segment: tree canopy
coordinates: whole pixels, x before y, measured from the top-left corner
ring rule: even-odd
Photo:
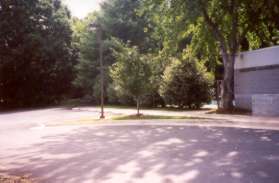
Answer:
[[[247,0],[242,1],[238,0],[198,0],[194,1],[190,0],[145,0],[143,4],[143,12],[148,13],[151,20],[159,26],[158,33],[162,35],[166,35],[163,46],[169,50],[170,49],[176,53],[181,49],[181,42],[186,41],[186,46],[182,44],[182,48],[191,47],[198,58],[206,57],[208,61],[213,62],[208,64],[215,66],[219,58],[224,66],[224,80],[222,102],[222,107],[226,109],[233,109],[233,100],[234,96],[233,85],[233,80],[235,56],[239,51],[247,49],[258,48],[264,46],[267,42],[271,44],[278,41],[276,37],[278,31],[277,20],[273,18],[279,4],[273,0],[256,2]],[[272,9],[269,13],[267,10],[268,7]]]
[[[18,107],[51,104],[59,103],[62,99],[75,98],[84,98],[93,104],[98,104],[100,87],[99,47],[96,30],[90,30],[90,25],[94,22],[102,25],[104,55],[105,75],[105,101],[115,104],[134,104],[139,95],[143,106],[164,106],[172,103],[168,99],[176,96],[166,95],[167,91],[179,89],[179,85],[171,85],[176,82],[174,78],[179,79],[183,86],[189,83],[188,76],[192,70],[194,76],[205,76],[211,73],[218,79],[224,79],[222,102],[222,107],[230,110],[233,106],[234,93],[233,89],[234,79],[234,68],[235,56],[240,52],[279,44],[279,21],[277,17],[279,10],[279,2],[274,0],[174,0],[106,0],[102,3],[100,11],[90,13],[85,19],[79,19],[71,16],[66,6],[59,0],[36,0],[14,1],[0,0],[0,105],[6,107]],[[145,73],[148,80],[144,77],[139,79],[135,68],[142,70],[138,73]],[[202,84],[202,90],[211,91],[212,87]],[[126,77],[129,72],[136,77]],[[125,94],[119,95],[121,87]],[[204,69],[197,69],[200,64]],[[177,77],[180,72],[185,74]],[[191,60],[191,64],[184,60]],[[223,69],[224,73],[218,72]]]
[[[61,97],[66,96],[71,87],[71,81],[73,77],[72,69],[75,62],[74,56],[72,53],[72,49],[70,19],[70,14],[67,8],[61,4],[60,0],[37,0],[15,1],[5,1],[0,1],[0,86],[1,96],[0,101],[2,106],[28,106],[54,103]]]
[[[102,27],[102,32],[103,36],[102,39],[104,43],[104,64],[106,68],[105,70],[106,80],[105,78],[106,101],[113,101],[113,103],[134,103],[129,96],[117,97],[113,95],[112,79],[108,74],[108,68],[117,61],[113,55],[112,50],[116,48],[114,37],[124,43],[129,43],[130,47],[137,46],[139,53],[147,53],[156,48],[156,42],[144,29],[148,23],[147,17],[139,17],[137,10],[140,6],[140,0],[112,0],[110,1],[105,1],[101,8],[100,12],[91,14],[83,20],[76,20],[74,23],[74,31],[79,36],[78,46],[80,55],[78,64],[76,66],[76,77],[74,84],[83,90],[83,95],[91,96],[92,102],[97,102],[99,97],[99,80],[100,76],[99,63],[98,46],[96,38],[96,32],[89,30],[89,24],[93,22],[98,22]]]

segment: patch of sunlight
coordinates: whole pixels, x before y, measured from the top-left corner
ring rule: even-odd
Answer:
[[[208,156],[209,153],[206,151],[202,150],[200,151],[195,154],[194,154],[193,158],[194,157],[200,158]]]
[[[63,153],[65,154],[45,154],[43,155],[44,159],[48,159],[55,160],[53,159],[62,160],[76,157],[81,155],[81,153],[73,153],[69,154]]]
[[[233,152],[229,152],[226,156],[227,158],[231,158],[237,156],[239,153],[236,151],[231,151]]]
[[[192,143],[197,143],[199,141],[196,139],[195,139],[188,140]]]
[[[142,179],[135,176],[136,173],[142,171],[142,165],[141,165],[136,161],[131,161],[117,167],[115,171],[113,171],[110,175],[109,173],[107,180],[104,182],[108,183],[123,182],[133,182]]]
[[[127,163],[123,165],[120,165],[118,168],[118,170],[121,172],[128,172],[126,173],[131,172],[135,172],[139,170],[139,166],[138,162],[134,161],[132,161]]]
[[[216,166],[228,166],[232,164],[233,163],[233,159],[236,158],[239,154],[239,152],[235,151],[230,151],[232,152],[227,153],[225,157],[222,159],[214,163]],[[237,177],[237,175],[234,176]]]
[[[155,143],[154,145],[160,145],[158,146],[163,145],[169,145],[178,144],[182,144],[185,142],[183,140],[176,138],[169,138],[169,139]]]
[[[195,177],[196,179],[199,174],[199,171],[197,170],[192,170],[187,172],[186,172],[183,177],[184,177],[185,182],[186,181],[190,181],[195,179]]]
[[[221,141],[223,143],[227,143],[229,141],[225,138],[222,138]]]
[[[214,163],[216,166],[228,166],[232,164],[232,162],[228,160],[224,161],[222,161]]]
[[[272,161],[278,161],[279,160],[279,156],[271,155],[265,158],[266,159]]]
[[[261,139],[261,141],[266,142],[271,142],[272,141],[269,137],[265,136],[263,136],[259,139]]]
[[[221,167],[224,166],[228,166],[232,164],[232,159],[230,158],[226,158],[224,159],[219,160],[216,162],[214,162],[215,166]]]
[[[161,128],[156,128],[155,130],[159,133],[164,133],[166,130],[167,129]]]
[[[147,135],[149,133],[147,131],[143,130],[138,130],[135,132],[139,135]]]
[[[102,132],[98,132],[93,135],[100,136],[106,136],[106,134]]]
[[[231,175],[233,178],[238,178],[238,179],[243,177],[243,174],[239,172],[232,172]]]
[[[195,179],[197,178],[200,173],[198,170],[191,170],[186,172],[182,174],[171,173],[171,174],[162,173],[162,171],[167,165],[162,163],[156,164],[152,166],[148,166],[144,164],[140,164],[136,161],[132,161],[122,165],[118,166],[116,170],[113,173],[109,174],[107,180],[105,181],[106,183],[123,182],[186,182],[184,183],[190,182]]]
[[[138,154],[143,158],[148,158],[153,156],[154,154],[154,152],[145,150],[138,152]]]

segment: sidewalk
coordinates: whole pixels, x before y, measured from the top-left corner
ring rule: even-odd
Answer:
[[[192,114],[191,116],[195,117],[199,117],[210,118],[214,120],[224,120],[225,122],[239,124],[246,124],[250,126],[254,125],[258,126],[262,126],[264,127],[269,126],[273,126],[274,128],[278,128],[279,126],[279,117],[267,117],[261,116],[243,115],[238,115],[220,114],[208,114],[198,115]]]
[[[206,114],[202,115],[190,115],[193,117],[203,117],[208,120],[205,121],[201,120],[203,126],[206,122],[210,126],[228,127],[247,128],[260,129],[279,130],[279,118],[277,117],[260,117],[245,115],[235,115],[215,114]]]

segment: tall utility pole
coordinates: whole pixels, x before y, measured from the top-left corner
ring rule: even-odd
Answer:
[[[99,43],[99,53],[100,71],[100,90],[101,94],[100,96],[101,110],[101,114],[100,119],[104,119],[105,118],[104,113],[104,74],[103,57],[103,48],[102,31],[102,27],[101,25],[96,23],[93,23],[89,26],[92,28],[96,30],[98,43]]]
[[[99,40],[99,52],[100,62],[100,66],[101,82],[101,114],[100,118],[103,119],[105,118],[104,113],[104,74],[103,57],[103,47],[102,34],[102,30],[100,26],[98,30],[99,34],[98,32],[99,36],[98,34]]]

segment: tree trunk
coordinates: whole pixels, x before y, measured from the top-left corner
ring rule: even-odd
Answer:
[[[137,100],[137,116],[140,116],[140,101],[138,97]]]
[[[233,55],[229,56],[223,57],[224,67],[224,76],[222,97],[221,104],[221,108],[227,110],[232,110],[234,107],[233,103],[234,97],[234,67],[235,57],[236,56]]]
[[[221,108],[227,110],[231,110],[235,107],[233,106],[234,94],[234,71],[235,55],[237,51],[238,45],[238,34],[237,30],[238,22],[238,16],[237,9],[238,5],[237,1],[233,0],[232,0],[230,5],[230,9],[229,12],[232,18],[231,36],[227,37],[227,41],[226,42],[225,36],[222,32],[218,23],[214,22],[214,21],[209,15],[206,8],[202,8],[202,11],[206,22],[210,28],[215,39],[219,42],[224,66],[224,78],[222,90],[223,90],[222,93]]]

